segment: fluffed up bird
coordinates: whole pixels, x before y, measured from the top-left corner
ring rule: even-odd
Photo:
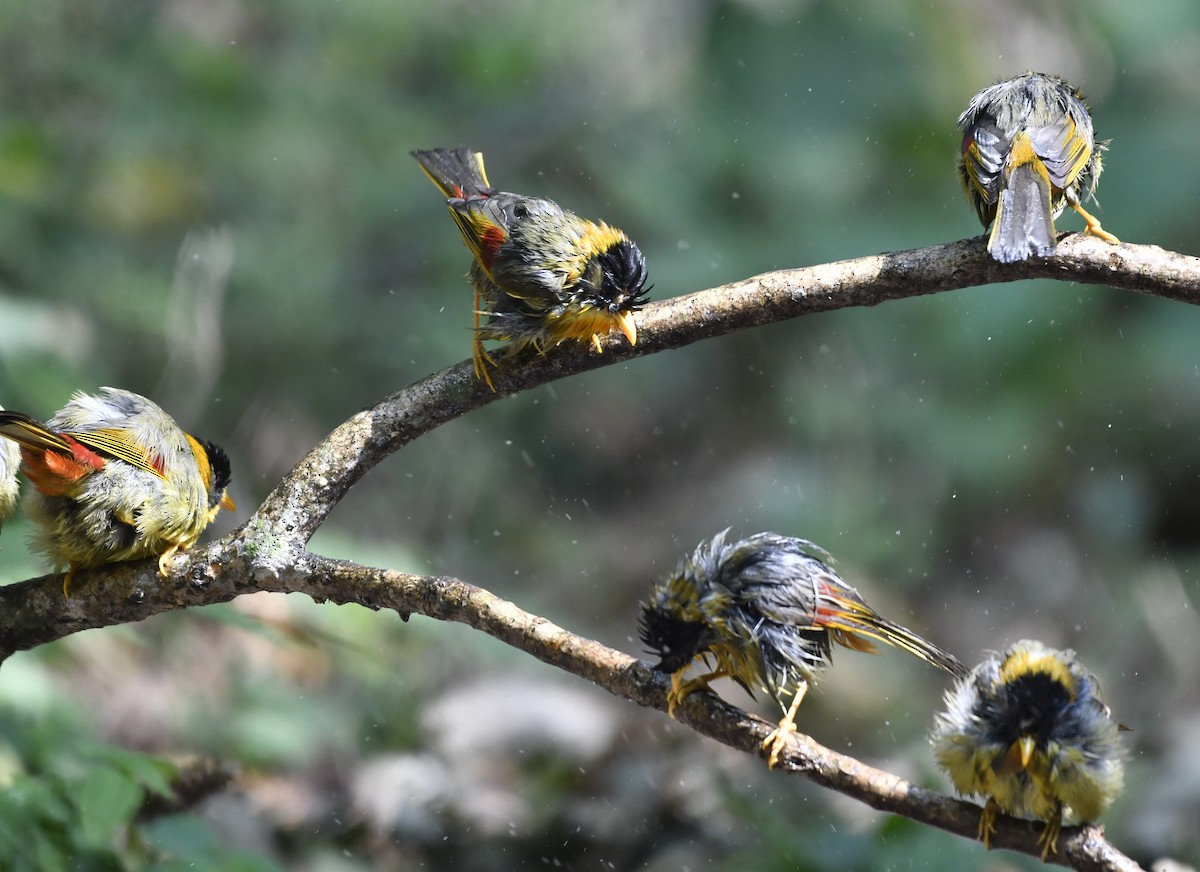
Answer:
[[[30,544],[47,555],[56,570],[67,567],[63,592],[68,595],[76,570],[158,554],[160,574],[166,575],[168,563],[178,550],[190,548],[221,508],[235,508],[226,491],[232,477],[228,457],[218,446],[186,434],[166,412],[145,397],[123,390],[103,387],[98,397],[79,392],[45,424],[20,412],[0,411],[0,435],[19,444],[23,471],[34,487],[24,506],[36,529]]]
[[[1073,651],[1052,649],[1034,640],[1021,640],[1002,653],[994,652],[946,694],[946,710],[938,715],[930,740],[935,758],[961,795],[986,797],[978,834],[988,848],[999,812],[1046,821],[1040,840],[1043,861],[1056,848],[1064,818],[1082,823],[1094,820],[1113,800],[1123,786],[1124,752],[1118,738],[1119,725],[1111,719],[1108,707],[1101,701],[1096,680],[1077,660]]]
[[[1101,222],[1084,209],[1080,200],[1092,197],[1102,168],[1101,153],[1108,145],[1095,141],[1091,116],[1080,92],[1057,76],[1030,72],[988,87],[976,94],[957,121],[963,137],[958,169],[966,198],[974,207],[984,227],[992,226],[987,248],[996,261],[1007,263],[1054,254],[1056,247],[1054,220],[1069,204],[1087,223],[1086,232],[1115,245],[1120,241],[1101,227]]]
[[[18,502],[19,492],[19,484],[17,473],[21,460],[19,448],[15,443],[0,439],[0,530],[4,523],[14,512]],[[0,406],[0,413],[4,408]]]
[[[831,664],[833,642],[865,653],[874,651],[874,641],[894,646],[960,678],[967,672],[957,658],[905,628],[882,617],[830,567],[831,556],[810,541],[764,532],[730,544],[725,541],[727,530],[700,544],[690,557],[682,559],[671,575],[653,589],[650,599],[641,606],[640,637],[651,652],[659,656],[658,670],[672,674],[672,685],[668,697],[669,715],[683,698],[720,677],[730,677],[752,695],[759,688],[777,701],[786,714],[762,745],[770,748],[768,764],[772,768],[794,727],[795,713],[817,673]],[[696,658],[708,663],[711,656],[716,669],[684,683],[682,674]]]
[[[476,376],[493,386],[486,364],[495,365],[483,347],[483,340],[511,341],[507,354],[511,356],[530,344],[540,352],[567,340],[588,341],[600,352],[600,338],[619,329],[633,345],[638,340],[632,315],[648,301],[646,260],[637,246],[617,228],[583,219],[551,201],[497,190],[487,181],[482,154],[467,148],[415,150],[412,154],[447,199],[449,210],[475,260],[469,275],[475,294],[473,359]]]

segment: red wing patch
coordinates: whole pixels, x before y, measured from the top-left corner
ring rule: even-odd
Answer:
[[[490,273],[492,264],[499,249],[507,239],[507,234],[503,228],[495,224],[490,224],[484,231],[480,237],[480,258],[484,267]]]

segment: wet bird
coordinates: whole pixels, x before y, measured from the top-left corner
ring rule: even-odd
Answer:
[[[186,434],[165,411],[144,396],[113,388],[102,388],[99,396],[79,392],[45,424],[21,412],[0,411],[0,435],[20,445],[22,470],[33,486],[24,509],[35,525],[32,546],[47,555],[57,571],[65,566],[64,591],[66,595],[78,569],[157,555],[160,574],[166,575],[169,562],[179,550],[190,548],[221,509],[235,508],[226,491],[232,477],[228,457],[217,445]]]
[[[476,376],[494,387],[486,365],[495,364],[482,345],[484,340],[510,341],[506,357],[532,345],[539,353],[567,340],[588,341],[600,352],[600,339],[617,329],[634,345],[638,338],[633,316],[648,300],[646,263],[641,251],[622,231],[603,223],[583,219],[549,200],[500,191],[488,184],[482,155],[467,148],[415,150],[412,154],[446,198],[449,210],[474,260],[469,275],[475,294],[473,359]]]
[[[936,760],[961,795],[987,797],[980,820],[979,837],[988,848],[999,812],[1047,822],[1040,839],[1043,860],[1057,850],[1057,841],[1064,819],[1086,822],[1094,820],[1113,800],[1123,786],[1124,752],[1118,738],[1119,725],[1112,720],[1108,707],[1101,701],[1096,680],[1078,661],[1073,650],[1055,650],[1033,640],[1021,640],[1002,653],[994,652],[946,694],[946,710],[937,716],[930,743]]]
[[[1086,232],[1115,245],[1120,241],[1101,227],[1101,222],[1083,208],[1080,201],[1093,196],[1102,167],[1101,154],[1108,144],[1095,141],[1091,116],[1079,91],[1057,76],[1030,72],[991,86],[977,93],[957,121],[963,137],[958,169],[966,198],[975,209],[984,227],[992,226],[987,248],[995,260],[1006,263],[1054,254],[1056,247],[1054,220],[1069,204],[1087,223]]]
[[[831,558],[824,550],[806,540],[764,532],[727,544],[727,530],[700,544],[666,579],[655,586],[648,601],[641,606],[640,637],[660,661],[656,668],[673,676],[667,704],[669,715],[683,698],[719,678],[730,677],[752,695],[760,689],[775,699],[786,714],[762,745],[770,748],[767,764],[773,768],[794,726],[797,710],[816,674],[831,664],[833,643],[871,653],[876,641],[892,645],[958,677],[967,673],[956,657],[879,614],[830,567]],[[715,669],[685,683],[682,676],[693,660],[715,661]]]

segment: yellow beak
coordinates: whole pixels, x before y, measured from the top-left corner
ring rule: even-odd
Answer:
[[[1022,770],[1028,769],[1031,760],[1035,749],[1035,741],[1033,737],[1029,736],[1022,736],[1018,741],[1021,765]]]
[[[636,345],[637,341],[637,331],[630,312],[621,312],[615,316],[618,325],[621,331],[627,338],[631,345]]]
[[[236,505],[232,498],[226,494],[222,496],[219,504],[221,508],[225,509],[227,511],[232,511],[236,510]]]

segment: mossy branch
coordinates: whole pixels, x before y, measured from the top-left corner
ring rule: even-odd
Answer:
[[[159,579],[152,561],[115,565],[79,574],[70,599],[63,598],[60,576],[45,576],[0,588],[0,659],[84,629],[136,621],[167,610],[228,601],[241,594],[260,591],[299,592],[321,602],[350,603],[465,623],[638,704],[665,710],[666,679],[631,657],[570,633],[479,588],[451,578],[409,575],[331,560],[306,550],[307,542],[348,490],[382,459],[427,432],[478,407],[550,381],[747,328],[821,311],[860,306],[974,286],[1034,278],[1106,285],[1190,303],[1200,302],[1200,259],[1149,246],[1111,245],[1078,234],[1062,239],[1055,257],[1002,266],[989,259],[982,238],[805,268],[780,271],[653,304],[638,315],[639,345],[610,340],[600,356],[583,346],[560,347],[543,356],[530,353],[507,362],[495,373],[495,392],[475,380],[468,361],[421,380],[348,419],[302,459],[239,530],[178,560],[179,574]],[[780,766],[877,808],[972,838],[977,830],[979,809],[921,788],[825,748],[804,735],[793,738]],[[760,743],[772,726],[706,694],[693,695],[678,710],[680,720],[696,731],[745,752],[761,756]],[[1080,870],[1130,870],[1138,868],[1091,826],[1064,831],[1057,860]],[[1002,818],[993,845],[1039,855],[1036,826]]]

